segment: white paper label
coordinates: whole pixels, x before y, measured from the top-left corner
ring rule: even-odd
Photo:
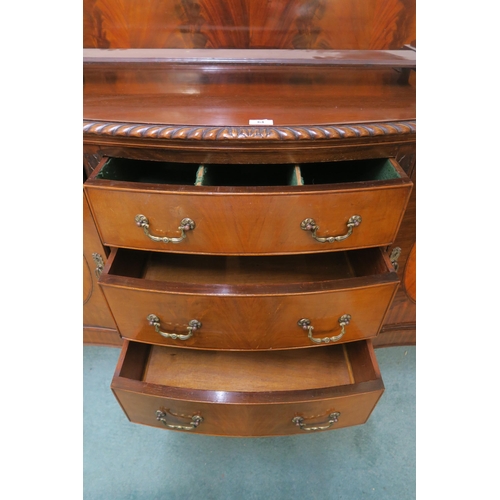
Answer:
[[[253,120],[249,120],[249,125],[273,125],[273,120],[267,119],[255,119]]]

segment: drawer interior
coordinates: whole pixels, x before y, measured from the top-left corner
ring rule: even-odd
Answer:
[[[391,161],[387,159],[370,159],[366,160],[354,160],[334,162],[300,164],[300,170],[304,185],[345,183],[373,181],[381,181],[401,178],[401,176]]]
[[[293,186],[302,185],[302,180],[300,174],[300,167],[289,164],[253,165],[244,166],[244,165],[216,164],[200,166],[197,185],[208,186]]]
[[[357,160],[296,164],[250,164],[246,165],[234,164],[208,164],[182,163],[116,158],[108,158],[94,178],[98,179],[128,182],[196,186],[244,187],[259,186],[294,186],[349,183],[373,181],[385,181],[402,178],[402,173],[394,162],[386,158],[378,159]]]
[[[175,254],[122,249],[117,249],[108,273],[109,275],[180,284],[233,286],[234,285],[266,285],[301,286],[306,283],[320,283],[378,275],[390,272],[380,248],[367,249],[326,253],[317,255],[312,258],[306,255],[264,256],[207,256]]]
[[[150,161],[120,158],[108,158],[95,177],[97,179],[142,183],[172,184],[179,185],[194,185],[196,176],[199,166],[195,164],[183,163]]]
[[[379,375],[373,363],[367,343],[362,341],[356,343],[326,346],[314,349],[282,351],[250,352],[227,352],[190,350],[130,342],[119,375],[123,377],[155,385],[211,391],[237,392],[303,391],[350,385],[377,379]]]

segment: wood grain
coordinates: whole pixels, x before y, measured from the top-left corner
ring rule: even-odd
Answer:
[[[83,325],[83,343],[86,345],[90,345],[110,347],[122,347],[123,341],[120,335],[116,329],[112,329],[97,327],[87,326]]]
[[[257,68],[251,65],[234,68],[193,68],[188,65],[167,67],[139,64],[122,67],[111,64],[107,66],[88,65],[84,68],[83,115],[87,123],[84,134],[110,132],[117,134],[129,133],[133,136],[158,136],[173,139],[182,137],[182,129],[187,128],[190,136],[199,128],[194,138],[210,140],[210,136],[223,134],[229,138],[234,134],[233,127],[238,127],[239,135],[257,135],[251,130],[267,132],[266,140],[280,140],[282,135],[287,136],[287,126],[299,130],[312,127],[312,139],[323,137],[322,126],[343,125],[338,134],[370,136],[372,127],[379,134],[397,135],[405,132],[406,127],[384,130],[383,123],[414,121],[416,117],[415,92],[415,76],[412,72],[409,84],[400,83],[401,74],[392,69],[350,69],[274,66]],[[250,119],[273,119],[273,127],[250,127]],[[350,131],[344,127],[349,124],[367,124],[367,128]],[[327,135],[335,136],[334,130],[327,131]]]
[[[412,249],[408,258],[406,262],[404,274],[404,287],[409,299],[416,303],[416,243],[412,248]]]
[[[404,172],[391,160],[401,177],[397,179],[319,185],[281,187],[250,187],[198,186],[139,183],[99,179],[97,168],[84,185],[103,243],[110,246],[167,252],[230,255],[308,253],[388,245],[395,239],[411,191],[412,185]],[[140,213],[149,219],[150,233],[160,237],[178,237],[180,220],[190,218],[197,224],[180,244],[168,244],[153,241],[145,235],[143,229],[135,225],[135,218]],[[324,237],[347,234],[347,221],[354,215],[362,216],[362,224],[354,229],[350,237],[330,244],[323,244],[313,239],[311,233],[301,229],[300,224],[305,218],[313,218],[321,230],[318,234]],[[334,163],[329,167],[335,169]]]
[[[244,0],[226,0],[222,3],[211,0],[153,0],[146,4],[132,0],[83,0],[83,22],[84,47],[105,48],[245,48],[314,49],[376,49],[383,50],[400,48],[416,39],[416,23],[415,0],[352,0],[348,2],[333,2],[326,0],[278,0],[271,2]]]
[[[333,410],[342,414],[332,429],[361,424],[366,422],[384,389],[371,344],[366,344],[364,351],[357,343],[346,345],[346,355],[348,359],[352,348],[357,352],[359,365],[371,366],[371,370],[358,373],[358,377],[346,384],[344,376],[329,378],[330,383],[318,379],[325,375],[324,368],[318,371],[315,380],[314,370],[310,372],[311,384],[319,388],[301,388],[301,357],[283,353],[289,363],[290,377],[279,384],[279,366],[269,363],[260,368],[266,372],[262,375],[277,390],[265,391],[217,391],[192,389],[145,382],[142,374],[150,375],[144,356],[132,356],[137,346],[142,353],[146,347],[126,340],[112,383],[113,392],[131,421],[160,428],[167,428],[155,418],[158,409],[168,410],[170,423],[177,425],[188,425],[191,415],[201,415],[204,420],[196,430],[190,432],[202,434],[234,436],[268,436],[306,433],[291,422],[294,416],[303,416],[308,425],[324,423]],[[332,346],[313,351],[319,358],[314,361],[314,356],[306,357],[309,366],[321,365],[327,353],[337,352],[343,346]],[[250,367],[253,362],[249,359],[248,364],[240,375],[244,379],[244,371],[251,380],[258,372]],[[345,373],[346,363],[330,365],[327,371]],[[133,357],[135,369],[127,368],[128,379],[122,375],[122,367],[128,364],[129,355]],[[191,369],[184,365],[183,370],[197,371],[196,356]],[[230,387],[236,388],[229,375],[226,380]],[[295,385],[294,379],[298,385],[294,391],[289,388]],[[250,353],[250,359],[259,359]],[[160,379],[163,370],[158,369]],[[175,378],[179,379],[178,374],[171,374]],[[164,351],[173,354],[176,350]]]
[[[83,320],[84,326],[102,328],[114,331],[110,336],[119,338],[114,321],[108,307],[101,290],[97,283],[97,277],[95,273],[96,265],[91,254],[96,253],[102,256],[104,263],[106,260],[106,253],[102,245],[95,227],[85,195],[83,198],[83,241],[84,245],[83,250],[83,274],[84,278],[83,283],[84,287],[83,294]],[[90,337],[87,333],[87,341]],[[94,340],[99,341],[97,337]]]
[[[383,331],[391,335],[384,343],[396,338],[396,332],[400,330],[403,344],[416,344],[416,338],[416,261],[416,167],[413,167],[412,176],[414,187],[397,237],[393,245],[388,248],[390,253],[395,246],[401,248],[401,255],[398,261],[398,274],[403,281],[394,299],[393,304],[385,321]]]
[[[227,1],[199,0],[84,0],[84,48],[133,49],[127,53],[107,51],[85,61],[83,95],[85,190],[90,202],[86,220],[96,219],[93,231],[101,247],[114,247],[101,277],[101,286],[122,334],[140,342],[125,340],[111,388],[130,421],[167,429],[155,416],[158,409],[167,413],[170,424],[188,425],[193,415],[202,415],[203,421],[192,433],[232,436],[308,435],[291,421],[301,415],[308,425],[324,425],[333,410],[341,413],[333,429],[366,423],[384,389],[371,340],[385,323],[377,345],[401,344],[415,339],[415,196],[408,201],[415,172],[416,94],[415,53],[369,53],[399,49],[415,40],[415,0],[351,0],[339,3],[326,0]],[[225,164],[238,172],[252,167],[256,175],[284,164],[333,162],[332,170],[352,172],[342,161],[388,158],[401,164],[402,177],[379,183],[372,179],[329,186],[296,186],[250,183],[170,187],[165,184],[96,179],[100,160],[106,156],[177,162],[187,170],[190,162]],[[140,212],[149,217],[153,234],[175,236],[181,217],[192,217],[198,226],[176,247],[152,246],[133,218]],[[343,234],[347,218],[357,212],[364,218],[351,237],[333,248],[316,242],[298,227],[303,218],[315,217],[322,236]],[[311,347],[306,332],[297,325],[298,318],[309,317],[318,337],[338,333],[338,315],[346,313],[353,315],[341,345]],[[181,333],[193,315],[203,326],[181,348],[159,336],[145,318],[150,312],[160,315],[163,330]],[[88,255],[84,254],[84,308],[93,302],[98,292]],[[396,274],[385,252],[398,245],[403,249]],[[90,332],[94,339],[117,330],[96,325]],[[273,120],[269,126],[250,126],[253,119]],[[143,249],[160,253],[151,259]]]
[[[308,259],[303,257],[235,258],[155,255],[153,260],[144,258],[142,252],[127,252],[121,249],[110,256],[110,265],[101,278],[101,285],[121,333],[126,338],[151,343],[198,349],[251,350],[285,349],[317,346],[297,323],[301,318],[308,318],[314,328],[314,338],[331,337],[340,333],[339,317],[350,313],[351,319],[340,342],[349,342],[376,336],[399,284],[379,249],[360,251],[356,260],[351,252],[345,254],[331,253]],[[147,320],[149,313],[159,317],[162,331],[169,333],[186,334],[189,321],[195,319],[203,324],[189,340],[167,339],[157,333]],[[142,257],[144,262],[137,266],[137,271],[131,275],[131,263],[138,263]],[[253,271],[256,275],[250,280],[246,279]]]
[[[350,379],[347,361],[342,348],[300,351],[247,353],[235,352],[181,350],[157,346],[152,348],[143,380],[147,383],[198,390],[242,392],[293,391],[323,388],[333,385],[346,385],[355,382]],[[272,366],[272,371],[268,368]]]

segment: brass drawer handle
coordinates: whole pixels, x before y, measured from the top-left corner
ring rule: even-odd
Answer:
[[[143,228],[145,234],[152,240],[156,242],[171,243],[179,243],[186,238],[186,231],[194,230],[196,226],[194,221],[190,218],[186,218],[182,219],[178,228],[181,233],[181,237],[174,237],[170,238],[166,237],[160,237],[150,234],[149,229],[149,221],[147,217],[141,214],[137,214],[135,218],[136,225]]]
[[[330,413],[327,425],[322,426],[318,426],[306,427],[306,424],[304,424],[304,418],[299,416],[293,417],[292,422],[302,430],[307,431],[319,431],[329,429],[333,424],[338,422],[338,417],[339,419],[341,413],[337,412]]]
[[[92,253],[92,257],[96,265],[95,272],[96,277],[99,278],[104,268],[104,262],[102,256],[98,253]]]
[[[298,325],[304,329],[304,330],[308,330],[308,337],[312,342],[317,343],[324,343],[335,342],[341,339],[345,333],[345,326],[349,324],[351,319],[351,315],[347,314],[343,314],[338,320],[340,324],[341,328],[341,332],[337,336],[327,337],[321,339],[315,338],[312,335],[314,328],[311,324],[311,320],[304,318],[298,321]]]
[[[198,320],[194,319],[190,321],[187,328],[188,334],[183,335],[183,334],[168,333],[160,331],[160,320],[155,314],[151,314],[146,317],[150,325],[154,326],[156,332],[166,338],[177,340],[186,340],[192,337],[194,331],[201,328],[202,324]]]
[[[349,237],[352,233],[354,228],[360,225],[362,221],[362,217],[358,215],[354,215],[348,219],[347,226],[348,230],[346,234],[338,236],[326,237],[321,237],[317,236],[317,231],[319,230],[319,226],[317,226],[315,220],[311,218],[307,218],[301,222],[301,229],[307,231],[312,231],[312,237],[317,241],[321,243],[330,243],[344,240]]]
[[[163,410],[161,409],[156,411],[156,416],[157,420],[161,422],[166,426],[172,429],[189,431],[198,428],[199,424],[203,422],[203,418],[199,415],[195,415],[186,418],[192,419],[191,420],[190,424],[186,426],[182,425],[176,425],[168,423],[166,419],[167,414],[173,414],[168,410]]]

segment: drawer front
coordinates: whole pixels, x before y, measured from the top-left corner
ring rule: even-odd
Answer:
[[[174,345],[178,347],[209,349],[233,349],[252,350],[281,349],[322,345],[327,342],[321,340],[327,338],[332,342],[349,342],[376,336],[397,288],[397,283],[387,283],[377,286],[363,287],[347,290],[297,295],[265,296],[207,296],[136,290],[110,286],[102,287],[122,337],[134,340],[156,344]],[[202,325],[191,332],[188,327],[194,319]],[[172,339],[164,336],[158,332],[189,337]],[[307,322],[300,326],[297,322],[306,318],[314,330],[309,330]],[[149,315],[155,315],[158,320],[148,320]],[[345,315],[350,315],[348,324],[340,325],[346,322]]]
[[[336,185],[265,187],[234,187],[180,186],[112,181],[92,178],[84,185],[104,244],[109,246],[151,250],[163,252],[232,255],[286,254],[322,252],[389,245],[394,240],[410,194],[412,184],[397,164],[393,161],[401,177],[387,181],[346,183]],[[163,237],[173,241],[157,241]],[[330,242],[324,238],[336,238]]]
[[[282,404],[240,404],[236,405],[216,403],[187,402],[114,388],[113,392],[131,422],[165,429],[220,436],[249,437],[307,434],[362,424],[366,422],[382,393],[382,389],[374,390],[366,393],[314,402]],[[200,424],[192,417],[194,416],[203,418]],[[336,411],[341,415],[331,417],[329,416]],[[319,427],[318,431],[310,430],[314,427]],[[297,423],[296,417],[303,418]]]
[[[312,260],[305,256],[254,257],[183,256],[152,253],[133,250],[113,249],[99,282],[121,334],[124,338],[153,344],[202,349],[247,350],[285,349],[317,346],[335,342],[341,343],[376,337],[398,286],[399,281],[384,252],[379,249],[368,249],[319,255]]]
[[[111,386],[116,397],[130,421],[165,429],[224,436],[269,436],[295,434],[304,434],[362,424],[367,420],[384,390],[373,348],[369,341],[304,351],[284,351],[261,353],[220,353],[180,350],[125,341]]]

